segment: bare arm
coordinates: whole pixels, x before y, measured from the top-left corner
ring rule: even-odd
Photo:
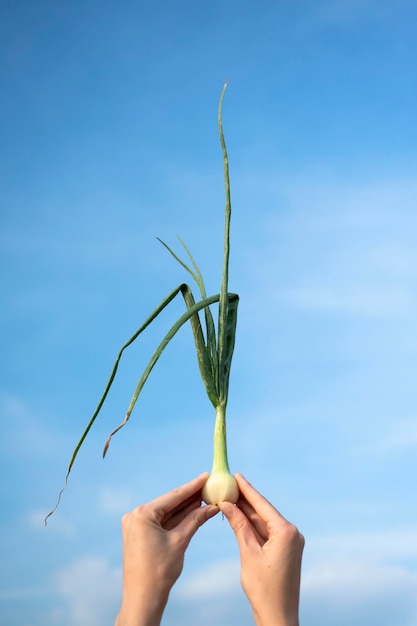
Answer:
[[[146,504],[140,506],[124,516],[122,520],[123,552],[123,592],[121,609],[116,619],[115,626],[159,626],[172,587],[182,571],[185,551],[198,528],[219,511],[217,506],[201,506],[201,489],[207,479],[208,474],[203,474],[188,483]]]
[[[290,523],[258,492],[238,473],[235,477],[238,483],[241,495],[236,506],[226,502],[219,504],[220,509],[228,520],[235,534],[239,546],[241,563],[241,583],[251,605],[257,626],[299,626],[298,610],[302,554],[304,545],[304,539],[295,526]]]

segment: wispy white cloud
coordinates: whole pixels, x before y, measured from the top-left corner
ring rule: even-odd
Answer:
[[[50,532],[67,537],[73,536],[76,532],[76,528],[74,524],[63,516],[56,515],[54,518],[54,523],[49,525]],[[39,510],[33,510],[26,515],[26,521],[30,529],[36,531],[44,531],[45,525],[45,518],[46,512]]]
[[[307,538],[305,565],[302,580],[302,598],[303,616],[314,624],[330,625],[336,623],[346,625],[354,623],[363,626],[368,623],[376,623],[390,626],[395,615],[395,623],[405,625],[412,624],[417,617],[417,605],[415,599],[417,591],[417,572],[412,564],[417,558],[417,527],[399,528],[382,531],[332,534]]]
[[[417,526],[415,527],[399,527],[386,530],[353,533],[345,532],[337,534],[327,534],[321,537],[317,536],[309,538],[307,544],[308,559],[313,563],[312,567],[321,567],[322,563],[332,562],[365,561],[369,563],[399,562],[417,559]]]
[[[389,590],[400,588],[417,591],[417,573],[411,572],[403,567],[375,564],[360,560],[322,563],[306,571],[303,578],[303,592],[308,593],[326,592],[334,598],[337,593],[339,600],[344,599],[350,603],[353,595],[359,600],[368,596],[378,597]]]
[[[85,556],[75,561],[70,565],[54,573],[55,588],[57,593],[65,604],[65,608],[56,624],[60,626],[99,626],[114,622],[121,595],[121,572],[119,568],[112,567],[104,557]]]
[[[251,280],[251,292],[258,311],[260,291],[265,293],[261,300],[268,301],[271,308],[275,305],[313,312],[371,317],[397,316],[411,319],[417,313],[417,221],[413,207],[417,199],[417,188],[414,181],[393,181],[389,183],[366,185],[356,182],[351,185],[331,183],[326,187],[320,182],[300,181],[287,182],[282,192],[291,211],[266,212],[264,222],[257,225],[263,248],[251,247],[247,262],[247,270]],[[263,193],[267,195],[271,206],[282,204],[275,189],[263,187]]]
[[[238,624],[242,626],[250,626],[253,622],[252,612],[249,604],[241,588],[239,580],[239,560],[226,559],[216,561],[208,566],[198,569],[188,579],[180,580],[174,589],[171,600],[166,611],[166,623],[180,626],[182,624],[198,624],[202,626],[208,626],[213,623],[232,624]]]
[[[220,595],[233,593],[239,587],[239,577],[240,565],[238,561],[232,560],[214,562],[208,568],[200,570],[187,580],[182,582],[178,586],[178,597],[185,599],[191,598],[195,601],[202,600]]]
[[[132,489],[122,485],[119,487],[101,486],[98,492],[98,507],[100,512],[111,515],[121,515],[130,510],[137,504]]]
[[[2,415],[1,426],[2,437],[1,438],[1,448],[9,453],[27,458],[43,456],[47,455],[51,458],[55,455],[59,455],[59,450],[65,438],[65,434],[60,431],[47,428],[42,420],[32,413],[23,400],[18,396],[2,391],[0,394],[0,411]]]
[[[417,591],[417,573],[405,568],[392,565],[370,563],[361,559],[322,563],[305,572],[303,578],[301,601],[301,619],[314,625],[330,626],[335,624],[364,626],[377,623],[381,626],[390,626],[394,623],[399,626],[408,626],[417,622],[417,604],[415,599]]]
[[[314,11],[318,25],[319,24],[332,27],[337,26],[354,26],[360,23],[367,22],[378,22],[379,20],[388,18],[391,14],[393,10],[393,5],[388,2],[375,2],[375,0],[352,0],[346,3],[344,0],[321,2],[315,5]],[[314,16],[313,14],[312,21],[314,24]]]
[[[21,587],[5,588],[0,591],[0,601],[23,601],[28,600],[35,597],[41,597],[46,596],[50,594],[50,588],[47,586],[38,586],[34,585],[29,587]]]
[[[355,451],[360,454],[375,455],[388,455],[401,453],[412,450],[417,447],[417,417],[410,417],[408,418],[398,419],[382,426],[379,432],[375,433],[371,441],[366,442],[362,442],[355,447]]]
[[[303,571],[301,600],[302,620],[313,626],[331,626],[337,623],[346,626],[353,623],[363,626],[370,623],[377,623],[383,626],[391,626],[394,616],[398,626],[410,626],[417,617],[417,572],[405,562],[417,556],[417,528],[399,528],[386,532],[350,533],[306,539],[307,557]],[[239,585],[239,560],[218,561],[198,570],[187,580],[179,582],[170,611],[171,623],[180,624],[182,620],[192,618],[202,624],[208,624],[215,617],[222,623],[252,624],[250,607]]]

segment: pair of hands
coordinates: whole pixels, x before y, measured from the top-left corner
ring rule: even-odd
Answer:
[[[215,505],[201,506],[201,490],[208,476],[207,472],[179,488],[135,509],[123,517],[122,524],[123,544],[123,593],[121,609],[114,626],[159,626],[172,587],[182,572],[185,551],[197,529],[221,510],[229,522],[238,542],[241,562],[241,583],[251,605],[257,626],[298,626],[298,612],[301,564],[304,540],[296,528],[281,516],[275,508],[239,474],[235,475],[240,491],[240,497],[236,506],[226,502]]]

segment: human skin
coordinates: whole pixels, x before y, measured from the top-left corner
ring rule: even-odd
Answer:
[[[256,626],[299,626],[298,613],[301,565],[304,539],[295,526],[289,522],[240,474],[235,475],[240,491],[240,496],[236,506],[225,501],[218,506],[201,506],[201,490],[209,475],[205,473],[179,488],[135,509],[122,518],[123,550],[123,591],[121,608],[114,626],[159,626],[172,587],[182,572],[186,548],[199,527],[221,510],[229,522],[236,536],[240,552],[241,564],[241,582],[252,608]]]
[[[304,546],[304,538],[293,524],[289,522],[240,474],[235,474],[241,494],[236,506],[226,502],[220,503],[219,508],[228,520],[235,534],[239,546],[241,565],[241,583],[251,605],[256,626],[299,626],[299,597],[302,555]]]
[[[139,506],[122,518],[123,553],[123,591],[121,608],[114,626],[159,626],[168,598],[170,590],[181,573],[184,561],[184,555],[191,539],[200,526],[219,512],[219,507],[210,505],[202,507],[201,490],[209,475],[204,473],[186,484],[146,504]]]

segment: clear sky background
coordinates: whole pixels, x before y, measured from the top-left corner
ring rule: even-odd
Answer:
[[[62,485],[70,455],[104,388],[117,351],[150,312],[186,275],[155,239],[157,235],[176,248],[177,233],[186,241],[201,266],[209,293],[218,293],[221,275],[224,199],[221,151],[217,132],[217,105],[224,79],[229,79],[223,119],[230,160],[233,211],[230,288],[241,297],[228,415],[229,458],[232,471],[242,471],[306,536],[301,605],[302,626],[417,626],[417,508],[416,504],[417,372],[417,4],[414,0],[214,1],[22,1],[2,0],[0,11],[0,71],[1,413],[1,551],[0,626],[101,626],[113,624],[121,594],[121,514],[211,468],[213,413],[199,377],[190,328],[183,328],[152,374],[128,426],[115,437],[104,462],[100,454],[108,434],[123,417],[141,372],[158,340],[184,309],[176,301],[125,357],[108,401],[81,451],[60,506],[46,529],[42,524]],[[188,550],[184,571],[171,596],[163,624],[170,626],[221,624],[248,626],[253,623],[250,608],[240,589],[237,546],[228,524],[218,516],[202,529]]]

